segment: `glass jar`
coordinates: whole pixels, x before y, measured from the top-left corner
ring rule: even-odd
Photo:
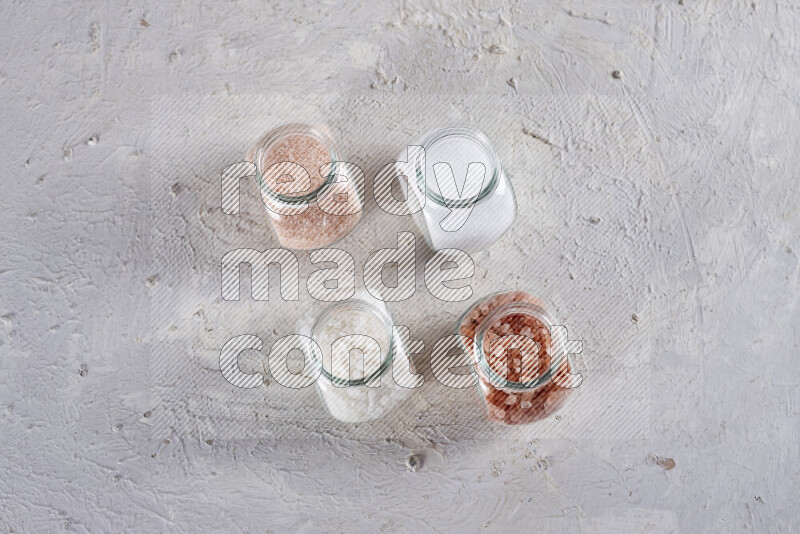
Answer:
[[[488,296],[474,304],[459,320],[457,332],[475,342],[463,348],[476,368],[478,388],[485,402],[487,418],[491,421],[511,425],[530,423],[552,415],[561,407],[571,391],[571,363],[566,352],[566,339],[552,328],[558,324],[539,299],[523,292],[513,291]]]
[[[414,144],[425,149],[408,156],[414,158],[404,164],[405,169],[402,173],[408,186],[409,195],[413,194],[422,209],[413,214],[414,221],[432,250],[453,248],[472,253],[486,249],[503,236],[515,219],[517,207],[513,188],[496,151],[487,137],[480,131],[463,127],[448,127],[428,132]]]
[[[311,338],[321,347],[322,361],[312,358],[320,370],[320,376],[316,383],[319,394],[330,414],[339,421],[355,423],[378,419],[407,397],[413,390],[396,384],[392,371],[393,365],[403,365],[413,369],[400,337],[394,335],[392,319],[382,301],[369,302],[365,300],[353,299],[331,306],[318,317],[311,328]],[[359,336],[351,343],[335,341],[345,336]],[[364,340],[368,337],[375,341]]]
[[[248,153],[248,160],[254,163],[257,171],[255,179],[280,244],[285,248],[306,250],[325,247],[339,240],[351,231],[360,219],[363,206],[363,184],[356,182],[364,178],[349,171],[349,166],[341,160],[341,155],[325,129],[304,124],[287,124],[265,134]]]

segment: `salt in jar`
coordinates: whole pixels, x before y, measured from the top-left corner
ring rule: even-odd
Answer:
[[[400,156],[401,174],[404,178],[409,194],[416,197],[408,204],[423,207],[413,215],[413,220],[432,250],[453,248],[472,253],[488,248],[510,228],[516,216],[516,199],[512,185],[503,167],[497,152],[487,137],[478,130],[462,127],[449,127],[431,131],[422,136],[414,145],[425,149]]]
[[[394,366],[402,365],[412,369],[406,350],[399,336],[393,335],[393,323],[384,302],[352,299],[334,305],[325,310],[316,320],[311,329],[311,337],[321,349],[322,361],[315,360],[315,364],[320,368],[320,376],[316,383],[319,394],[330,414],[342,422],[355,423],[378,419],[410,395],[412,389],[401,386],[394,381],[392,370]],[[350,341],[342,340],[347,335]]]
[[[324,247],[340,239],[350,232],[359,221],[363,205],[363,185],[356,181],[363,178],[350,173],[339,152],[326,129],[303,124],[288,124],[268,132],[249,151],[247,157],[256,167],[255,180],[281,246],[292,249],[314,249]]]
[[[464,349],[476,369],[478,388],[485,402],[487,418],[491,421],[511,425],[526,424],[554,414],[562,405],[572,390],[571,363],[565,349],[566,340],[555,332],[556,321],[539,299],[523,292],[513,291],[491,295],[478,301],[459,320],[457,333],[475,342],[465,344]]]

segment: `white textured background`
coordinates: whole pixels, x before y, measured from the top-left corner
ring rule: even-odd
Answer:
[[[800,381],[798,359],[800,221],[796,148],[800,125],[800,6],[792,2],[677,2],[491,2],[483,5],[409,1],[397,6],[351,3],[210,3],[166,8],[158,4],[3,3],[0,7],[0,154],[5,165],[0,277],[0,530],[17,532],[98,531],[493,531],[511,527],[557,531],[711,532],[800,530]],[[549,258],[538,292],[600,344],[605,317],[620,332],[621,320],[650,341],[643,365],[647,386],[636,385],[629,406],[645,423],[609,430],[568,427],[559,438],[500,433],[492,439],[439,439],[387,434],[388,442],[315,427],[303,438],[208,437],[189,432],[154,438],[151,424],[160,409],[151,393],[149,301],[164,283],[152,270],[152,180],[161,138],[154,134],[150,105],[156,95],[236,102],[267,92],[291,95],[331,93],[382,108],[434,94],[462,95],[488,102],[512,102],[523,112],[497,135],[521,172],[541,164],[546,171],[533,186],[514,176],[521,199],[521,226],[497,245],[500,253]],[[177,167],[176,184],[213,183],[215,168]],[[588,343],[582,366],[616,370],[622,362]],[[602,307],[590,297],[628,277],[631,287]],[[402,135],[374,140],[377,160],[393,156]],[[190,338],[211,354],[225,336]],[[405,471],[404,461],[414,451],[426,461],[417,473]],[[209,147],[223,162],[243,143]],[[480,276],[490,272],[498,251],[478,258]],[[366,131],[392,131],[391,112]],[[370,237],[370,226],[362,224],[352,237],[357,245]],[[572,403],[563,416],[574,421],[583,400]],[[420,311],[435,317],[443,311],[429,302]],[[199,216],[187,224],[187,237],[205,220]],[[582,399],[603,393],[597,379]],[[631,200],[640,210],[610,210]],[[191,266],[202,272],[214,255]],[[608,133],[608,143],[598,142],[597,131]],[[422,113],[399,105],[396,113]],[[234,334],[255,332],[229,325]],[[568,178],[587,177],[580,187]],[[397,311],[413,323],[410,310]]]

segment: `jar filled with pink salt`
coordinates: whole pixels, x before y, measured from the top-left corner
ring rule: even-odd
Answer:
[[[363,176],[356,175],[342,157],[326,129],[304,124],[287,124],[265,134],[248,153],[248,159],[255,164],[257,171],[255,180],[281,246],[291,249],[316,249],[330,245],[348,234],[359,221],[363,207]]]
[[[458,333],[474,341],[463,347],[476,369],[479,390],[485,401],[487,419],[491,421],[510,425],[531,423],[554,414],[562,405],[571,391],[571,364],[565,350],[566,340],[552,328],[558,324],[540,300],[524,292],[512,291],[488,296],[474,304],[461,318],[458,325]]]

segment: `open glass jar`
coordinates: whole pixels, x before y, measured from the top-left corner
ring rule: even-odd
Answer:
[[[475,342],[463,348],[475,366],[479,390],[485,401],[487,418],[492,421],[510,425],[531,423],[553,414],[561,407],[572,389],[571,366],[566,350],[566,338],[554,329],[558,322],[545,309],[540,300],[524,292],[513,291],[491,295],[477,302],[459,320],[457,332]]]
[[[282,246],[291,249],[314,249],[324,247],[340,239],[350,232],[360,219],[363,204],[362,193],[364,188],[355,182],[362,177],[352,175],[330,136],[325,129],[304,124],[287,124],[265,134],[248,153],[248,160],[253,162],[257,169],[255,180],[271,220],[272,226]]]
[[[406,178],[409,195],[413,194],[422,209],[413,214],[414,221],[431,249],[455,248],[472,253],[488,248],[510,228],[516,216],[516,198],[510,181],[504,170],[498,154],[488,138],[480,131],[463,127],[449,127],[431,131],[422,136],[414,145],[421,146],[424,150],[416,152],[413,160],[404,163],[402,175]]]
[[[320,396],[331,415],[340,421],[354,423],[378,419],[411,394],[412,390],[395,383],[392,371],[393,365],[411,366],[400,336],[394,336],[392,320],[383,302],[352,299],[331,306],[318,317],[311,328],[311,337],[321,348],[322,360],[313,361],[320,369],[320,376],[316,383]]]

